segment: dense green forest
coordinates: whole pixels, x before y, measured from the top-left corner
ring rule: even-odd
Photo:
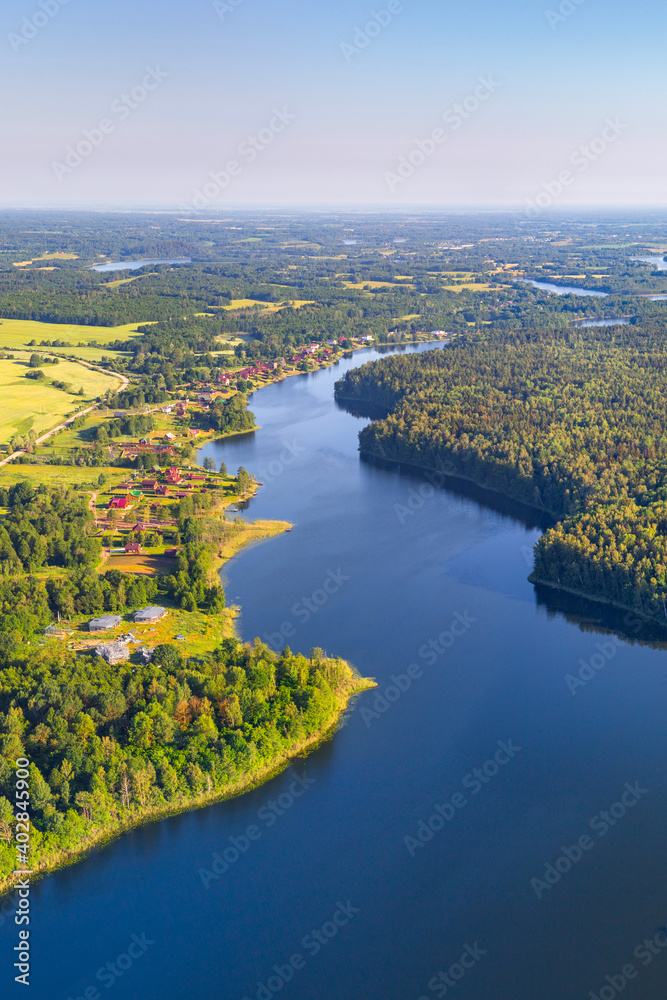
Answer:
[[[198,415],[203,425],[220,433],[224,434],[241,433],[255,428],[255,418],[253,413],[247,409],[247,397],[241,393],[235,393],[231,398],[227,399],[221,397],[214,400],[208,411]]]
[[[16,760],[28,756],[30,761],[31,868],[36,870],[70,858],[93,842],[152,816],[209,801],[277,766],[291,752],[332,725],[358,682],[345,662],[328,658],[315,649],[310,659],[286,649],[279,656],[257,640],[253,647],[228,638],[203,662],[185,661],[175,645],[157,647],[151,664],[111,666],[98,657],[34,653],[20,662],[0,666],[0,888],[16,867],[16,851],[12,845]]]
[[[535,578],[636,607],[665,621],[664,504],[667,499],[667,353],[662,324],[572,329],[560,332],[529,331],[456,341],[442,350],[384,359],[349,372],[336,386],[337,398],[380,404],[390,411],[386,418],[372,423],[360,433],[360,449],[367,455],[465,477],[567,520],[543,536],[536,553]]]

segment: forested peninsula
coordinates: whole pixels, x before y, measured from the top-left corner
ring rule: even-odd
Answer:
[[[369,686],[346,663],[315,649],[309,658],[286,649],[278,655],[259,641],[244,644],[234,637],[217,571],[219,550],[227,546],[235,550],[234,535],[240,527],[202,510],[191,516],[184,511],[178,526],[183,544],[171,574],[154,578],[111,571],[98,573],[101,545],[86,498],[71,490],[20,484],[0,491],[0,503],[5,509],[0,536],[0,892],[11,886],[17,859],[13,839],[16,760],[30,759],[31,870],[43,872],[73,860],[89,848],[145,821],[226,798],[269,776],[306,747],[322,738],[337,722],[353,693]],[[220,637],[216,646],[194,658],[174,642],[157,645],[149,662],[129,661],[111,664],[100,655],[85,654],[43,636],[60,627],[52,622],[64,615],[71,621],[108,612],[132,622],[132,611],[157,600],[212,618]]]
[[[378,404],[390,411],[384,419],[374,421],[360,433],[360,450],[365,455],[463,477],[547,512],[557,523],[544,533],[536,547],[533,579],[625,607],[667,624],[667,353],[662,326],[642,325],[497,333],[491,339],[479,334],[459,339],[442,350],[383,359],[349,372],[336,386],[337,399]]]

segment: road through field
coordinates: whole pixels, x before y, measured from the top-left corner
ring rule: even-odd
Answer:
[[[98,398],[95,402],[85,409],[76,413],[75,415],[60,423],[56,426],[36,439],[35,444],[40,445],[57,433],[71,425],[78,417],[85,416],[96,408],[100,401]],[[0,468],[15,460],[22,455],[26,454],[26,450],[20,450],[13,453],[0,461]],[[81,361],[78,363],[85,367],[105,374],[109,374],[106,370],[86,362]],[[121,382],[119,391],[123,391],[130,384],[128,379],[123,375],[116,373]]]

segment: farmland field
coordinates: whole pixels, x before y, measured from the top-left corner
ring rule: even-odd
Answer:
[[[109,481],[106,488],[111,488],[115,482],[122,482],[122,470],[112,467],[88,467],[45,465],[23,465],[15,461],[0,468],[0,487],[6,488],[18,482],[25,481],[35,488],[42,484],[50,486],[66,486],[70,488],[76,487],[91,493],[98,488],[98,481],[100,474],[105,474]]]
[[[80,357],[93,362],[100,359],[104,353],[112,355],[116,353],[107,349],[87,346],[79,347],[80,342],[88,345],[92,341],[104,345],[119,340],[128,340],[142,335],[137,332],[137,322],[115,327],[46,323],[28,320],[0,318],[0,349],[10,351],[25,350],[33,339],[39,345],[42,340],[50,341],[58,340],[70,343],[72,347],[57,347],[53,350],[59,354]]]
[[[270,312],[275,312],[287,307],[281,302],[269,302],[247,299],[233,299],[229,305],[222,306],[225,311],[257,307]],[[316,304],[311,300],[284,300],[290,308],[300,308],[305,305],[312,304]]]
[[[49,381],[42,382],[26,379],[28,354],[18,359],[0,359],[0,444],[6,444],[15,434],[26,435],[33,429],[38,435],[52,428],[86,402],[101,396],[109,389],[118,388],[119,379],[87,368],[74,362],[66,361],[44,367]],[[70,383],[75,392],[82,386],[85,395],[79,396],[54,388],[51,384],[51,378]]]

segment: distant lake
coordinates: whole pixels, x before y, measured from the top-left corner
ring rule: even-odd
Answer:
[[[649,297],[650,302],[651,301],[662,301],[667,300],[667,295],[655,295]]]
[[[533,285],[533,286],[551,293],[560,295],[573,294],[584,296],[601,297],[606,297],[609,293],[570,286],[562,286],[547,282],[536,281],[529,279],[518,279],[519,281]]]
[[[631,321],[627,318],[610,318],[606,319],[591,320],[589,319],[573,321],[572,326],[577,327],[604,327],[618,325],[628,325]]]
[[[344,245],[348,245],[348,246],[357,244],[360,241],[356,239],[344,239],[343,241]]]
[[[193,262],[190,258],[183,258],[179,259],[150,259],[133,261],[115,262],[110,262],[103,264],[93,265],[90,269],[100,272],[106,272],[138,269],[147,265],[170,264],[188,264]]]
[[[653,265],[658,270],[667,270],[667,262],[662,255],[651,255],[647,256],[633,257],[629,259],[633,261],[638,261]]]

